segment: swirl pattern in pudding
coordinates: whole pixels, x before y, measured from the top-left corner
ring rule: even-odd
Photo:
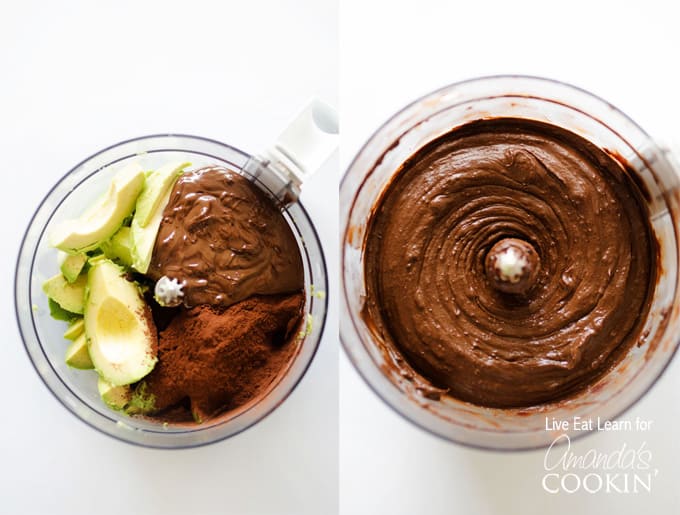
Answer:
[[[657,247],[642,194],[627,168],[582,137],[553,125],[521,119],[502,118],[472,122],[429,143],[404,163],[379,201],[368,226],[365,252],[366,312],[389,346],[398,352],[420,376],[452,396],[478,405],[502,408],[527,407],[560,400],[591,385],[606,372],[639,340],[653,295],[656,275]],[[494,245],[505,239],[524,242],[537,256],[530,289],[499,288],[489,274],[487,256]]]

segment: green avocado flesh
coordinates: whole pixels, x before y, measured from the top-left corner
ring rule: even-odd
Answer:
[[[115,410],[123,410],[128,403],[131,397],[131,389],[129,385],[121,385],[117,386],[110,383],[100,376],[98,379],[98,391],[102,400],[103,400],[106,405]]]
[[[191,163],[186,162],[184,163],[169,163],[147,174],[144,187],[136,202],[135,216],[137,223],[140,227],[146,227],[159,207],[164,208],[160,203],[165,193],[171,189],[177,179]]]
[[[131,228],[124,226],[119,229],[110,240],[102,243],[101,247],[105,255],[109,258],[127,267],[132,266],[132,259],[131,248],[132,244],[131,239]]]
[[[183,171],[190,163],[169,164],[149,174],[146,180],[146,187],[139,197],[135,214],[131,222],[132,266],[141,273],[146,273],[149,266],[156,238],[162,219],[163,212],[168,202],[174,184]]]
[[[67,321],[65,322],[71,323],[78,319],[78,318],[82,318],[82,315],[76,314],[63,309],[59,304],[52,299],[48,297],[48,304],[50,316],[56,320]]]
[[[63,275],[69,283],[75,282],[81,273],[88,259],[86,254],[80,253],[81,254],[67,255],[61,265],[60,269]]]
[[[94,368],[89,354],[87,340],[85,334],[81,333],[66,349],[65,360],[66,364],[77,369],[90,369]]]
[[[115,386],[130,384],[138,381],[149,373],[156,363],[157,335],[149,309],[142,297],[138,286],[123,277],[123,269],[108,259],[101,259],[91,264],[87,277],[88,291],[84,312],[85,331],[89,340],[89,353],[95,368],[103,379]]]
[[[68,328],[64,333],[64,338],[70,340],[74,340],[82,334],[84,333],[84,321],[82,316],[71,323]]]
[[[65,221],[54,228],[50,235],[50,241],[53,246],[70,254],[76,254],[97,248],[116,233],[126,219],[135,209],[136,201],[144,186],[145,176],[143,169],[138,163],[131,163],[120,170],[113,179],[107,192],[102,199],[88,210],[78,219]]]
[[[84,309],[84,296],[87,280],[87,276],[83,275],[78,277],[75,282],[69,283],[62,274],[58,274],[44,282],[42,288],[47,297],[57,303],[60,307],[69,312],[77,314],[82,314]]]
[[[146,282],[137,283],[131,279],[147,272],[164,211],[176,182],[190,163],[177,161],[147,172],[136,162],[124,166],[116,172],[106,193],[78,217],[58,224],[49,234],[49,241],[56,249],[60,273],[44,282],[42,288],[47,296],[51,317],[70,323],[62,336],[70,342],[65,351],[65,364],[76,369],[94,369],[98,375],[97,387],[102,400],[109,408],[131,415],[151,413],[155,408],[155,396],[146,391],[146,384],[142,379],[152,371],[157,362],[158,335],[149,308],[143,297]]]

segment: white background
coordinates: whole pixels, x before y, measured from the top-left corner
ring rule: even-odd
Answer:
[[[679,140],[680,44],[679,13],[669,8],[675,2],[529,1],[465,2],[421,0],[410,2],[342,0],[340,12],[341,40],[341,170],[345,169],[361,145],[387,118],[414,99],[448,83],[477,76],[504,73],[522,73],[540,75],[571,82],[608,99],[653,134]],[[645,441],[653,456],[652,467],[660,469],[649,494],[591,494],[551,495],[541,489],[544,451],[504,454],[472,450],[438,440],[409,424],[384,405],[366,386],[342,354],[340,370],[340,478],[341,513],[348,515],[402,514],[527,515],[603,513],[671,515],[680,513],[680,357],[644,399],[623,418],[633,420],[637,417],[654,420],[650,433],[613,433],[590,436],[573,445],[579,456],[590,448],[609,453],[626,444],[630,449]]]
[[[21,237],[37,204],[57,180],[84,157],[121,140],[150,133],[181,132],[218,139],[250,152],[258,152],[271,142],[310,97],[317,95],[337,105],[337,7],[332,1],[150,2],[115,1],[2,2],[0,9],[0,141],[2,173],[0,281],[3,336],[0,345],[0,386],[3,408],[0,418],[0,513],[5,514],[319,514],[334,513],[338,503],[337,322],[334,290],[325,338],[309,372],[291,397],[262,423],[229,440],[196,450],[172,451],[149,450],[118,442],[89,428],[64,409],[45,388],[29,363],[16,328],[12,296],[14,263]],[[305,186],[302,200],[321,234],[332,278],[337,266],[337,158]]]

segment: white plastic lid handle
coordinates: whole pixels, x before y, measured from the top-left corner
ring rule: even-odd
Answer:
[[[292,175],[291,180],[299,185],[310,175],[322,167],[338,146],[338,116],[334,109],[316,98],[298,115],[280,135],[274,145],[265,151],[265,157],[276,163],[282,164]]]

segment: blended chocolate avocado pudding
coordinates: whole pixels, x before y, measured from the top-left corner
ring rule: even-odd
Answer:
[[[498,118],[469,123],[429,143],[404,163],[380,199],[369,222],[365,246],[366,303],[364,313],[387,346],[401,355],[411,368],[434,387],[458,399],[483,406],[502,408],[527,407],[558,401],[583,390],[603,376],[640,338],[655,289],[658,249],[641,192],[629,170],[605,152],[574,133],[546,123],[514,118]]]

